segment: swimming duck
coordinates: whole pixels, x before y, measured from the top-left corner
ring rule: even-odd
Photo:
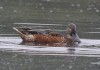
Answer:
[[[70,45],[74,43],[75,42],[81,43],[79,42],[81,42],[76,32],[76,25],[74,23],[70,23],[67,28],[66,33],[67,31],[67,35],[65,38],[64,36],[49,30],[49,32],[47,29],[46,33],[42,33],[38,31],[35,31],[30,28],[18,28],[14,27],[13,29],[17,31],[24,42],[29,42],[40,43],[44,43],[42,44],[46,43],[50,44],[55,43],[67,43],[65,44]]]

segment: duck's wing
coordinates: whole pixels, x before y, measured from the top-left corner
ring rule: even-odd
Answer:
[[[55,36],[62,37],[62,35],[58,33],[51,33],[48,35]]]
[[[41,34],[41,32],[35,31],[33,29],[24,27],[18,27],[20,28],[16,27],[18,28],[14,27],[12,28],[18,32],[18,33],[27,34]]]
[[[30,34],[42,34],[42,32],[31,30],[26,31]]]
[[[57,36],[61,37],[63,36],[59,33],[55,32],[51,30],[47,30],[45,31],[46,33],[47,34],[51,36]]]

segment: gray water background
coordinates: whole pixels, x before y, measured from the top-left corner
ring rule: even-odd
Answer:
[[[0,70],[99,70],[100,68],[100,1],[98,0],[0,0]],[[53,47],[41,46],[44,48],[42,48],[39,46],[20,45],[21,41],[21,40],[17,33],[11,28],[16,27],[22,27],[24,26],[31,27],[36,30],[42,31],[44,30],[51,29],[62,34],[62,35],[66,35],[66,28],[69,23],[75,23],[77,27],[77,32],[82,42],[79,47],[71,47],[73,48],[67,47]]]

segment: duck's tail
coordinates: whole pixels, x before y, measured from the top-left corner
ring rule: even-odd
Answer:
[[[28,41],[26,42],[34,41],[34,36],[30,34],[26,34],[19,30],[18,28],[14,27],[13,28],[14,30],[18,32],[23,41]]]
[[[20,34],[18,35],[24,35],[22,32],[15,27],[12,28]]]

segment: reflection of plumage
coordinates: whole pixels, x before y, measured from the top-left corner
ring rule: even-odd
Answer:
[[[68,25],[67,30],[67,36],[65,37],[60,34],[57,33],[50,30],[46,30],[45,33],[39,32],[40,31],[35,31],[30,28],[14,28],[16,27],[12,28],[17,31],[24,42],[28,42],[41,43],[41,44],[44,43],[42,44],[47,43],[65,43],[65,41],[67,45],[70,45],[74,43],[75,42],[81,43],[80,42],[80,40],[77,34],[76,33],[76,25],[72,23]]]

